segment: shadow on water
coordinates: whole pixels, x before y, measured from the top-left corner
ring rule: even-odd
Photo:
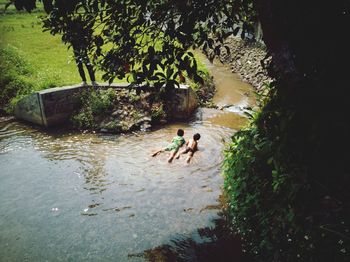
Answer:
[[[228,226],[227,219],[223,212],[218,212],[218,218],[213,220],[213,226],[198,229],[187,235],[177,235],[171,238],[170,243],[146,250],[142,253],[136,254],[129,254],[129,257],[140,257],[147,261],[152,262],[190,262],[194,261],[203,262],[226,262],[230,261],[239,262],[250,262],[253,260],[247,254],[242,251],[240,238],[237,235],[233,234]]]

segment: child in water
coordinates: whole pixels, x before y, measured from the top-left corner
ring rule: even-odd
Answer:
[[[199,133],[195,133],[197,134],[194,134],[192,139],[188,140],[186,143],[186,148],[182,150],[183,151],[177,153],[176,158],[177,160],[180,156],[180,154],[185,154],[189,152],[189,154],[186,161],[187,161],[188,164],[193,156],[194,152],[198,150],[198,141],[200,138],[201,137]]]
[[[170,157],[168,159],[169,164],[173,159],[175,155],[178,151],[181,146],[185,143],[185,139],[183,138],[184,132],[184,130],[180,129],[178,129],[177,134],[178,135],[174,137],[171,142],[168,146],[159,150],[155,152],[151,155],[153,157],[164,151],[171,151]]]

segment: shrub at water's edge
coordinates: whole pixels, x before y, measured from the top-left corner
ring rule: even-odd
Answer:
[[[199,106],[202,107],[213,108],[217,108],[217,106],[212,100],[214,96],[216,89],[215,84],[213,78],[208,74],[210,73],[204,73],[203,72],[202,77],[204,81],[203,84],[196,83],[192,82],[189,83],[189,85],[196,93],[199,100]]]
[[[91,88],[85,91],[80,95],[81,107],[71,118],[74,127],[83,130],[94,130],[102,132],[116,133],[127,132],[137,130],[146,130],[150,128],[152,120],[154,121],[152,114],[156,105],[151,104],[151,93],[146,93],[136,94],[135,90],[109,88],[97,90]]]
[[[45,79],[39,82],[35,75],[35,68],[29,65],[26,60],[21,57],[15,48],[11,46],[8,46],[4,48],[0,48],[0,109],[8,113],[12,113],[15,105],[20,99],[29,94],[33,92],[57,86],[56,85],[56,79]]]
[[[225,179],[225,191],[229,200],[228,208],[231,215],[231,222],[236,232],[242,237],[244,245],[243,249],[250,253],[255,254],[257,261],[347,261],[350,247],[349,233],[348,190],[348,183],[343,183],[339,186],[339,181],[349,181],[345,168],[344,155],[332,149],[337,142],[327,142],[335,138],[330,136],[326,142],[315,133],[311,132],[301,140],[297,132],[305,131],[305,125],[300,125],[299,121],[308,113],[306,109],[294,113],[284,110],[279,103],[277,96],[271,95],[270,99],[262,107],[259,111],[252,113],[250,124],[234,135],[225,152],[225,158],[223,166],[223,172]],[[318,125],[324,129],[323,123],[315,119],[310,127]],[[331,170],[326,170],[327,163],[339,163]],[[334,119],[334,121],[346,123],[345,119]],[[344,124],[344,129],[336,132],[347,132]]]
[[[17,54],[14,48],[8,47],[9,48],[0,49],[0,108],[10,113],[15,102],[22,97],[30,93],[34,90],[34,83],[30,79],[31,74],[33,73],[33,69]]]
[[[160,93],[149,87],[144,90],[139,90],[124,88],[101,88],[99,89],[89,88],[79,95],[81,105],[71,118],[74,127],[81,130],[92,130],[101,132],[116,133],[122,133],[140,130],[149,130],[152,125],[159,125],[173,120],[172,104],[176,103],[171,94],[170,99]],[[213,90],[214,86],[209,84],[202,86],[204,87],[196,86],[194,90],[199,96],[200,105],[210,104],[211,99],[214,92]],[[204,89],[208,92],[200,91]]]

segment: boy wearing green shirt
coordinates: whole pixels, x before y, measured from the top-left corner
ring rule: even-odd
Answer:
[[[171,151],[170,157],[168,159],[169,164],[173,159],[175,155],[178,151],[180,147],[184,144],[185,144],[185,139],[183,138],[184,132],[184,130],[180,129],[178,129],[177,134],[178,135],[174,137],[171,142],[168,146],[159,150],[155,152],[151,155],[153,157],[164,151]]]

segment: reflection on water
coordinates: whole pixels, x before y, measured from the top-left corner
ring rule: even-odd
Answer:
[[[189,123],[175,123],[149,133],[141,133],[124,135],[82,134],[63,129],[46,131],[37,129],[4,117],[0,119],[0,258],[10,261],[142,261],[206,261],[203,257],[211,258],[216,250],[225,253],[221,248],[226,248],[228,241],[220,242],[227,236],[216,231],[220,206],[219,199],[223,179],[220,175],[220,167],[223,159],[222,150],[232,134],[236,130],[245,122],[245,118],[228,110],[200,109]],[[195,153],[192,163],[186,164],[184,155],[170,164],[167,161],[168,154],[163,153],[153,158],[149,156],[151,152],[166,145],[176,133],[178,128],[185,129],[185,138],[189,139],[195,133],[200,132],[199,151]],[[160,260],[154,257],[164,253],[168,254]],[[243,94],[241,101],[245,99]]]

